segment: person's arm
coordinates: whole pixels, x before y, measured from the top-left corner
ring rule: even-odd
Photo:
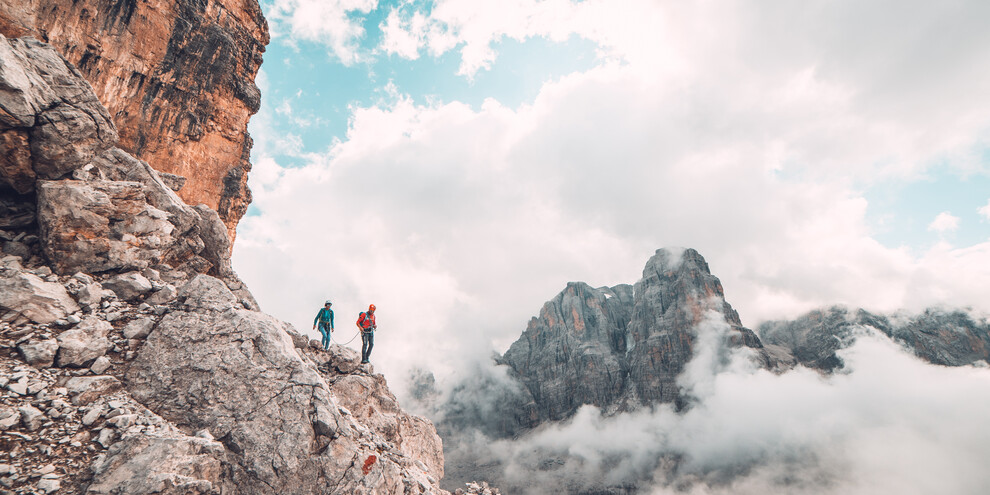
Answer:
[[[316,316],[314,320],[313,327],[313,329],[315,329],[317,325],[317,323],[323,310],[321,309]]]
[[[329,317],[331,333],[334,329],[334,313],[332,309],[331,309],[329,313]]]

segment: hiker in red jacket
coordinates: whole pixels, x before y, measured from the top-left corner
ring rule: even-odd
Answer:
[[[375,305],[371,304],[367,312],[360,313],[356,324],[360,329],[362,337],[362,359],[361,364],[369,363],[370,354],[374,345],[374,332],[377,328],[374,313],[376,309]]]

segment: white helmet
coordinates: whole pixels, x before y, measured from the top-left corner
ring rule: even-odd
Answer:
[[[328,301],[325,301],[325,305],[332,305],[332,302],[330,300],[326,300]]]

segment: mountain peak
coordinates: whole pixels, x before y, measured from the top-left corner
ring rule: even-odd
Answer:
[[[725,300],[721,282],[712,274],[704,257],[694,249],[665,248],[657,250],[645,265],[643,276],[635,285],[595,288],[583,282],[571,282],[558,294],[544,305],[537,317],[532,318],[520,338],[510,347],[498,362],[508,365],[530,396],[534,414],[522,416],[540,419],[519,426],[530,427],[543,421],[566,419],[584,404],[596,405],[608,413],[634,409],[640,405],[679,401],[682,395],[675,380],[692,356],[699,325],[714,320],[723,322],[728,328],[726,345],[753,347],[765,366],[772,364],[755,334],[742,326],[738,314]]]

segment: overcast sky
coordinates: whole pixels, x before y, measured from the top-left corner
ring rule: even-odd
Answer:
[[[887,311],[940,304],[990,310],[990,1],[757,1],[471,0],[378,2],[374,0],[262,0],[273,34],[258,81],[264,95],[261,111],[251,120],[254,204],[239,226],[233,262],[266,311],[308,331],[324,299],[334,300],[340,342],[353,337],[356,314],[372,302],[378,306],[380,332],[372,362],[394,382],[411,366],[426,366],[442,375],[509,345],[568,280],[599,286],[636,282],[653,250],[666,246],[694,247],[705,257],[746,326],[836,303]]]

